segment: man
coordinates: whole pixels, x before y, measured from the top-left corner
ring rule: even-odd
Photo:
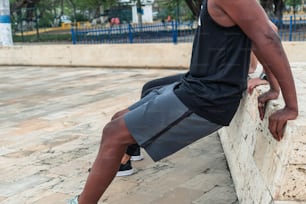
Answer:
[[[128,176],[133,174],[134,170],[132,166],[131,161],[139,161],[144,158],[141,153],[139,144],[133,144],[128,146],[127,150],[123,157],[118,171],[116,176]],[[183,79],[184,74],[177,74],[179,75],[170,76],[157,79],[148,82],[142,87],[141,98],[142,98],[153,90],[172,83],[177,82]],[[256,86],[268,84],[268,80],[264,70],[263,70],[259,77],[249,78],[247,88],[248,93],[251,94]],[[249,70],[249,74],[254,73],[258,65],[258,61],[254,53],[251,51]],[[198,1],[194,2],[190,1],[186,1],[192,4],[188,4],[194,15],[198,16],[199,12],[196,6],[197,6]],[[274,31],[278,33],[278,28],[274,23],[270,21],[269,23]]]
[[[281,89],[285,103],[285,107],[273,113],[269,118],[269,129],[273,137],[278,141],[282,139],[284,130],[287,120],[295,119],[298,114],[298,107],[294,82],[288,61],[278,36],[272,29],[268,19],[261,6],[254,0],[204,0],[199,19],[199,25],[195,36],[191,61],[190,70],[181,81],[152,92],[132,106],[115,114],[114,119],[104,127],[99,151],[88,178],[83,191],[78,198],[72,199],[70,203],[90,204],[97,203],[115,176],[120,164],[121,159],[125,152],[128,145],[137,143],[144,148],[153,160],[157,161],[175,152],[196,140],[215,131],[221,127],[229,124],[239,105],[242,93],[246,89],[251,47],[252,42],[253,50],[261,63],[267,68],[266,72],[270,83],[270,90],[258,97],[258,106],[260,118],[264,117],[266,104],[269,100],[277,98]]]
[[[127,151],[126,152],[121,160],[121,163],[118,171],[116,175],[117,176],[129,176],[133,174],[134,172],[131,161],[139,161],[145,158],[143,156],[141,153],[140,146],[137,144],[132,144],[127,147]],[[151,92],[164,86],[182,80],[185,74],[176,74],[178,75],[173,75],[157,79],[152,80],[146,83],[143,87],[141,93],[141,98],[145,97],[145,96]],[[258,77],[250,78],[248,80],[247,86],[247,90],[249,94],[252,94],[254,88],[260,85],[264,85],[269,83],[265,73],[264,70]],[[249,74],[251,74],[255,72],[257,65],[257,60],[256,56],[255,56],[252,51],[250,61],[251,59],[249,70]],[[276,29],[272,27],[275,31],[277,31],[277,27]],[[116,119],[115,117],[111,119]]]

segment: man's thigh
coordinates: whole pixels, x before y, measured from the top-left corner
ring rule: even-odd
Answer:
[[[221,126],[211,122],[195,114],[186,107],[176,96],[173,91],[174,85],[161,90],[160,93],[153,96],[144,103],[141,103],[125,115],[124,117],[128,129],[132,136],[137,142],[141,146],[146,150],[153,160],[157,161],[179,150],[197,140],[219,129]]]

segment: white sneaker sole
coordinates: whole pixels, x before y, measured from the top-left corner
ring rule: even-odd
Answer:
[[[116,175],[118,177],[128,176],[133,174],[134,172],[134,170],[132,169],[124,171],[118,171]]]
[[[141,154],[138,156],[131,156],[130,160],[133,161],[139,161],[144,159],[143,155]]]

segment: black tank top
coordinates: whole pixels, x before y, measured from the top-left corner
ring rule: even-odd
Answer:
[[[181,83],[174,90],[179,99],[193,112],[210,121],[224,126],[229,124],[237,109],[243,92],[246,88],[250,57],[251,41],[238,26],[226,27],[221,26],[214,21],[209,15],[207,7],[207,0],[204,0],[199,18],[198,27],[195,36],[193,46],[190,68],[189,72],[185,75]]]

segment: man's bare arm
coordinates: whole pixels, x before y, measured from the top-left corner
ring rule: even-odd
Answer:
[[[262,64],[264,72],[267,76],[270,85],[270,89],[268,95],[267,93],[268,100],[275,99],[279,96],[280,88],[277,80],[271,71],[267,64],[266,65],[262,59],[261,60],[260,54],[255,54],[255,56],[257,56],[258,61]],[[262,115],[261,113],[261,118],[265,117],[264,116],[264,112]],[[254,53],[257,51],[253,51]],[[266,105],[265,103],[264,105]]]
[[[261,59],[260,54],[260,53],[255,54],[256,50],[252,50],[254,53],[259,62],[262,64],[264,73],[266,74],[270,85],[270,90],[268,94],[271,99],[276,99],[279,95],[280,88],[276,78],[275,77],[268,67],[268,65]],[[273,22],[269,21],[269,24],[275,33],[278,35],[278,29],[277,27]],[[261,115],[261,117],[262,119],[264,115]]]

